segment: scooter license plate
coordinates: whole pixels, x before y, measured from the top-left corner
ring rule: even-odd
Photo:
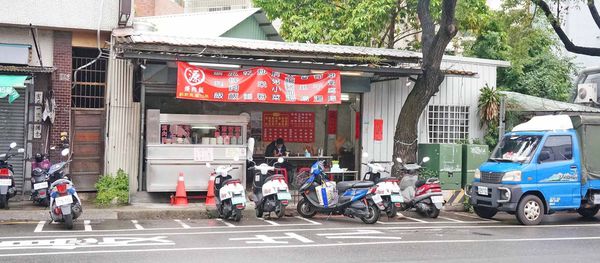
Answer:
[[[402,203],[403,201],[403,197],[400,195],[391,195],[391,202],[396,203]]]
[[[277,194],[277,198],[280,200],[291,200],[291,194],[288,192],[280,192],[278,193]]]
[[[241,196],[234,196],[232,199],[232,204],[234,205],[241,204],[245,203],[245,198]]]
[[[67,205],[73,203],[73,199],[71,195],[67,195],[65,196],[57,197],[55,200],[55,202],[56,206],[60,206]]]
[[[433,203],[443,203],[443,197],[441,196],[431,196],[431,199]]]
[[[481,195],[487,196],[488,194],[488,187],[484,186],[478,186],[477,189],[478,194]]]
[[[0,186],[8,186],[12,185],[12,180],[10,179],[0,179]]]
[[[380,195],[376,194],[372,196],[372,200],[377,204],[380,203],[384,202],[383,201]]]
[[[46,182],[40,182],[42,183],[38,183],[34,184],[34,190],[37,190],[44,189],[48,188],[48,183]]]

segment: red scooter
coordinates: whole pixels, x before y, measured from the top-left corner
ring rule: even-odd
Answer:
[[[443,205],[443,196],[441,186],[437,178],[430,178],[425,181],[419,180],[418,173],[421,168],[420,164],[403,164],[401,159],[399,158],[396,160],[402,165],[402,169],[404,174],[400,183],[400,190],[404,201],[401,206],[400,210],[404,211],[409,210],[414,208],[417,212],[423,216],[431,218],[437,218]],[[429,161],[430,157],[424,157],[421,164],[427,162]]]

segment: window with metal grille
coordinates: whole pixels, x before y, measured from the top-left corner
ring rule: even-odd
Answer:
[[[98,50],[96,49],[78,48],[73,48],[72,67],[72,76],[73,80],[72,97],[72,108],[84,108],[89,109],[91,108],[100,109],[105,107],[106,77],[107,59],[101,57],[89,66],[80,70],[75,74],[76,69],[92,61],[96,58]]]
[[[432,105],[430,105],[428,109],[428,127],[429,143],[454,143],[457,141],[469,139],[469,106]]]

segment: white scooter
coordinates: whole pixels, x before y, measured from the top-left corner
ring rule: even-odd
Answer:
[[[235,221],[240,221],[242,217],[242,210],[244,210],[246,205],[245,189],[239,179],[233,179],[229,172],[237,168],[238,167],[226,166],[218,166],[211,176],[215,176],[214,183],[214,192],[217,193],[216,198],[216,205],[219,218],[227,219],[231,219]],[[208,162],[207,167],[212,166]]]
[[[253,181],[253,188],[256,216],[260,218],[262,217],[264,212],[275,212],[278,219],[285,215],[285,209],[291,199],[291,195],[287,184],[283,175],[277,174],[273,175],[272,173],[275,169],[275,166],[270,166],[265,163],[250,168],[250,170],[256,171]],[[280,157],[276,163],[282,163],[285,161]]]
[[[388,217],[395,217],[402,204],[405,200],[401,194],[399,183],[401,182],[397,178],[393,177],[381,177],[382,173],[390,173],[381,165],[389,162],[379,162],[371,161],[363,164],[367,166],[370,170],[363,176],[363,181],[370,181],[376,184],[372,188],[371,192],[374,192],[373,199],[381,199],[380,205],[381,204],[380,210],[384,211]],[[363,159],[368,158],[368,153],[364,152],[362,153]]]

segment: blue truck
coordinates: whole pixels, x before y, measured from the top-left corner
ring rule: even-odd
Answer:
[[[492,218],[500,211],[515,215],[520,224],[533,225],[539,224],[544,216],[559,211],[577,211],[582,217],[594,217],[600,209],[600,116],[583,116],[549,115],[533,117],[530,121],[515,126],[513,130],[505,134],[487,161],[480,166],[475,172],[473,183],[465,189],[476,214],[483,218]]]

